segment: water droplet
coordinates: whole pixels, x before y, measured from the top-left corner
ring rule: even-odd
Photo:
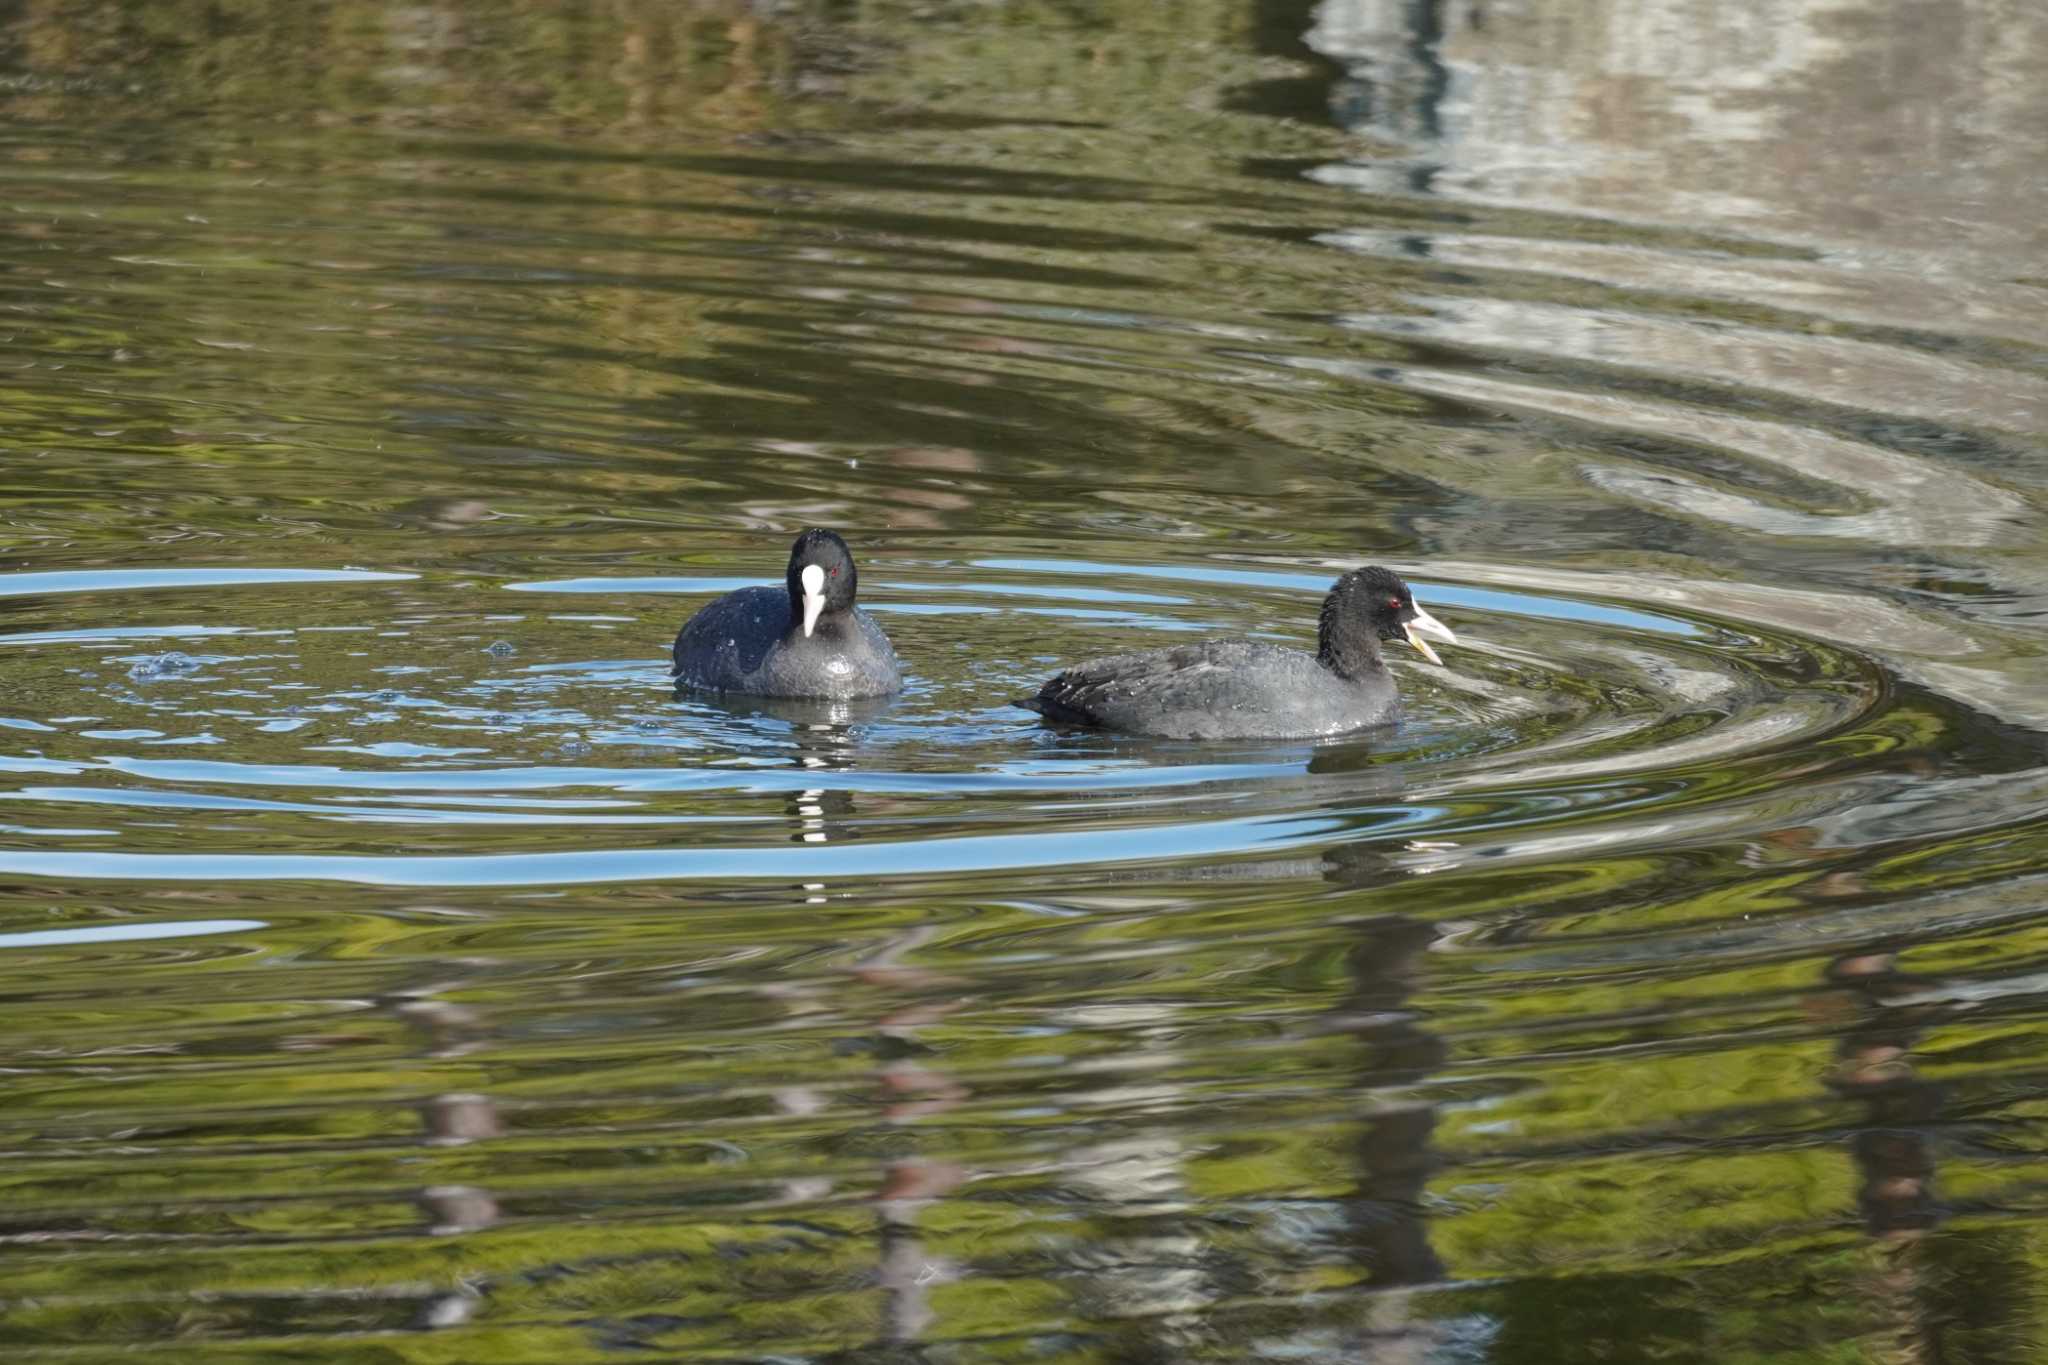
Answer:
[[[141,658],[129,668],[130,679],[140,682],[185,675],[199,670],[203,665],[202,661],[179,651],[174,650]]]

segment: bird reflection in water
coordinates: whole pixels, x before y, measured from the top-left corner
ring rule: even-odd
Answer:
[[[874,1020],[872,1038],[882,1118],[893,1129],[946,1113],[969,1095],[965,1086],[925,1061],[930,1052],[916,1034],[961,1007],[955,979],[905,961],[936,932],[928,925],[890,936],[849,966],[854,980],[897,999]],[[933,1287],[956,1278],[958,1268],[927,1253],[917,1225],[925,1209],[969,1178],[959,1164],[904,1154],[884,1163],[873,1199],[877,1212],[875,1282],[883,1292],[880,1331],[873,1342],[826,1358],[840,1362],[912,1359],[935,1316],[928,1298]],[[891,709],[894,697],[831,700],[747,699],[751,714],[787,722],[793,766],[818,778],[788,797],[792,843],[821,844],[843,841],[856,810],[855,793],[829,779],[858,767],[862,725]],[[777,1107],[793,1118],[811,1118],[832,1107],[831,1095],[811,1087],[791,1086],[776,1092]],[[812,1177],[787,1183],[784,1193],[793,1202],[820,1201],[834,1192],[831,1179]],[[826,1007],[813,991],[784,987],[775,992],[796,1012]],[[800,882],[804,905],[825,905],[829,885],[820,878]]]
[[[1815,1002],[1815,1009],[1845,1015],[1828,1084],[1839,1096],[1859,1102],[1865,1113],[1849,1136],[1849,1153],[1858,1174],[1858,1202],[1866,1231],[1889,1253],[1865,1282],[1873,1309],[1893,1323],[1902,1361],[1947,1359],[1942,1339],[1950,1325],[1941,1309],[1943,1268],[1935,1262],[1928,1236],[1948,1215],[1935,1193],[1935,1155],[1930,1132],[1943,1120],[1943,1088],[1918,1076],[1911,1053],[1932,1012],[1910,1000],[1927,982],[1899,970],[1896,951],[1884,945],[1832,959],[1825,970],[1830,989]]]
[[[1424,1028],[1411,1004],[1421,956],[1437,937],[1432,926],[1398,915],[1362,920],[1348,959],[1354,983],[1350,998],[1330,1023],[1355,1038],[1360,1046],[1359,1090],[1377,1100],[1362,1126],[1356,1146],[1360,1179],[1347,1207],[1348,1239],[1366,1285],[1377,1291],[1347,1330],[1351,1348],[1374,1359],[1425,1358],[1444,1324],[1435,1317],[1412,1312],[1413,1290],[1442,1280],[1445,1268],[1429,1242],[1424,1214],[1427,1182],[1434,1165],[1430,1142],[1436,1126],[1436,1105],[1417,1093],[1446,1060],[1445,1042]]]
[[[791,751],[792,766],[818,776],[818,781],[792,794],[786,807],[794,825],[790,841],[811,844],[836,842],[844,838],[843,824],[855,811],[854,793],[829,781],[830,775],[856,769],[863,737],[860,727],[889,711],[898,699],[891,697],[842,699],[752,698],[731,697],[724,700],[735,716],[787,726],[783,747]]]
[[[1842,956],[1829,963],[1828,976],[1851,1015],[1838,1043],[1836,1065],[1828,1083],[1839,1094],[1863,1103],[1867,1122],[1857,1128],[1850,1145],[1860,1177],[1859,1202],[1868,1232],[1880,1238],[1901,1239],[1936,1226],[1944,1215],[1934,1193],[1934,1162],[1926,1130],[1941,1120],[1942,1088],[1918,1076],[1910,1054],[1926,1013],[1906,1003],[1920,982],[1900,971],[1893,951],[1871,951]]]
[[[884,1362],[920,1359],[921,1344],[936,1317],[929,1297],[933,1288],[959,1278],[960,1267],[927,1251],[918,1224],[926,1209],[970,1178],[960,1164],[916,1155],[902,1141],[890,1139],[891,1157],[884,1163],[873,1199],[877,1215],[874,1281],[883,1292],[880,1329],[874,1341],[823,1358],[838,1365],[880,1365]],[[932,1050],[918,1039],[919,1031],[946,1018],[968,1002],[957,993],[959,979],[903,960],[932,939],[936,929],[921,925],[888,938],[850,966],[852,978],[899,1000],[874,1020],[873,1044],[882,1121],[891,1129],[902,1129],[948,1112],[969,1096],[967,1086],[927,1062]],[[777,1096],[786,1112],[810,1116],[828,1107],[830,1102],[815,1091],[791,1088]],[[829,1181],[803,1190],[804,1197],[818,1200],[831,1192]]]
[[[1284,1350],[1303,1359],[1388,1360],[1436,1358],[1469,1323],[1417,1306],[1417,1292],[1440,1288],[1447,1272],[1429,1239],[1427,1184],[1439,1164],[1432,1148],[1438,1106],[1425,1092],[1449,1053],[1413,1004],[1428,951],[1443,939],[1443,926],[1398,915],[1369,915],[1332,922],[1351,941],[1344,960],[1350,985],[1340,1003],[1309,1026],[1314,1032],[1354,1039],[1356,1088],[1365,1112],[1352,1145],[1356,1174],[1349,1194],[1263,1212],[1268,1237],[1302,1273],[1298,1289],[1328,1303]],[[1095,1206],[1097,1224],[1064,1253],[1074,1276],[1077,1318],[1121,1322],[1117,1358],[1182,1361],[1214,1350],[1226,1303],[1243,1293],[1274,1295],[1269,1273],[1217,1251],[1192,1168],[1205,1149],[1185,1131],[1185,1107],[1195,1102],[1170,1077],[1180,1064],[1198,1060],[1182,1052],[1189,1022],[1173,1001],[1062,1010],[1058,1021],[1077,1027],[1115,1027],[1126,1040],[1125,1067],[1142,1054],[1144,1079],[1090,1094],[1091,1107],[1115,1105],[1162,1119],[1065,1155],[1065,1184]],[[1402,875],[1375,845],[1364,843],[1326,849],[1308,868],[1337,887],[1382,888]],[[1228,865],[1233,875],[1291,880],[1304,874],[1303,859]],[[1326,1265],[1347,1267],[1356,1292],[1324,1298]]]
[[[967,1087],[926,1062],[932,1051],[917,1039],[918,1031],[953,1014],[966,1001],[954,993],[958,980],[902,960],[934,937],[932,926],[920,926],[893,937],[855,966],[853,976],[867,985],[885,989],[901,1001],[876,1019],[878,1077],[884,1122],[899,1129],[948,1112],[969,1096]],[[884,1294],[882,1343],[894,1349],[920,1340],[935,1318],[928,1299],[931,1288],[958,1277],[959,1268],[926,1252],[917,1224],[924,1210],[965,1181],[968,1173],[960,1165],[907,1153],[886,1163],[875,1197],[878,1217],[877,1277]]]
[[[388,1006],[422,1036],[425,1057],[439,1060],[465,1056],[486,1046],[489,1028],[475,1009],[440,998],[468,983],[456,979],[401,991],[389,999]],[[494,1100],[486,1094],[453,1091],[434,1096],[417,1106],[426,1145],[455,1148],[502,1137],[504,1129]],[[487,1189],[469,1184],[436,1184],[423,1187],[416,1197],[431,1236],[446,1237],[482,1231],[497,1224],[501,1215],[496,1197]],[[485,1302],[482,1282],[462,1281],[447,1291],[434,1293],[421,1304],[417,1321],[425,1329],[461,1327],[473,1320]]]

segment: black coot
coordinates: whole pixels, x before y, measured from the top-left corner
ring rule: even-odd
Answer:
[[[1212,641],[1162,650],[1106,656],[1066,669],[1017,704],[1059,723],[1171,738],[1306,738],[1332,735],[1392,720],[1398,711],[1398,694],[1379,647],[1382,640],[1406,640],[1434,664],[1442,661],[1420,635],[1455,643],[1454,633],[1416,605],[1410,588],[1391,570],[1372,566],[1340,576],[1322,605],[1317,654],[1251,641]]]
[[[858,574],[845,542],[831,530],[808,529],[792,544],[784,590],[761,585],[726,594],[701,609],[681,628],[673,648],[673,670],[679,686],[765,697],[838,699],[890,695],[902,689],[902,672],[886,634],[855,602]]]

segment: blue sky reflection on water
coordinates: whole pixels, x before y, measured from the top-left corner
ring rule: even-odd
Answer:
[[[82,944],[131,942],[205,936],[243,932],[268,927],[265,921],[236,919],[134,921],[119,923],[0,933],[0,949],[62,946]]]
[[[362,569],[276,568],[209,568],[153,567],[133,569],[105,569],[47,572],[19,572],[0,574],[0,597],[54,594],[273,585],[371,583],[405,581],[418,577],[412,573]]]
[[[1578,621],[1660,634],[1698,638],[1704,632],[1681,618],[1559,596],[1520,593],[1439,583],[1419,574],[1409,580],[1424,604],[1436,603],[1513,615]],[[1319,594],[1326,593],[1337,571],[1310,574],[1232,569],[1208,566],[1117,565],[1068,560],[994,559],[978,561],[979,567],[1010,571],[1097,575],[1107,578],[1126,576],[1259,587],[1288,588]]]
[[[1377,832],[1426,821],[1441,813],[1425,805],[1347,812],[1346,818],[1248,818],[1067,832],[1054,839],[1037,834],[809,844],[769,848],[641,849],[449,857],[244,854],[59,853],[0,850],[0,872],[42,877],[176,881],[346,881],[365,885],[428,887],[559,885],[641,881],[901,876],[1041,868],[1083,861],[1105,864],[1210,857],[1301,847],[1337,830],[1369,825]]]

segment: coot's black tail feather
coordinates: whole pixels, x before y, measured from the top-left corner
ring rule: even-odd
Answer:
[[[1036,712],[1046,719],[1059,724],[1092,728],[1099,724],[1098,718],[1083,708],[1069,704],[1066,697],[1058,694],[1049,685],[1034,696],[1017,700],[1014,704]]]

